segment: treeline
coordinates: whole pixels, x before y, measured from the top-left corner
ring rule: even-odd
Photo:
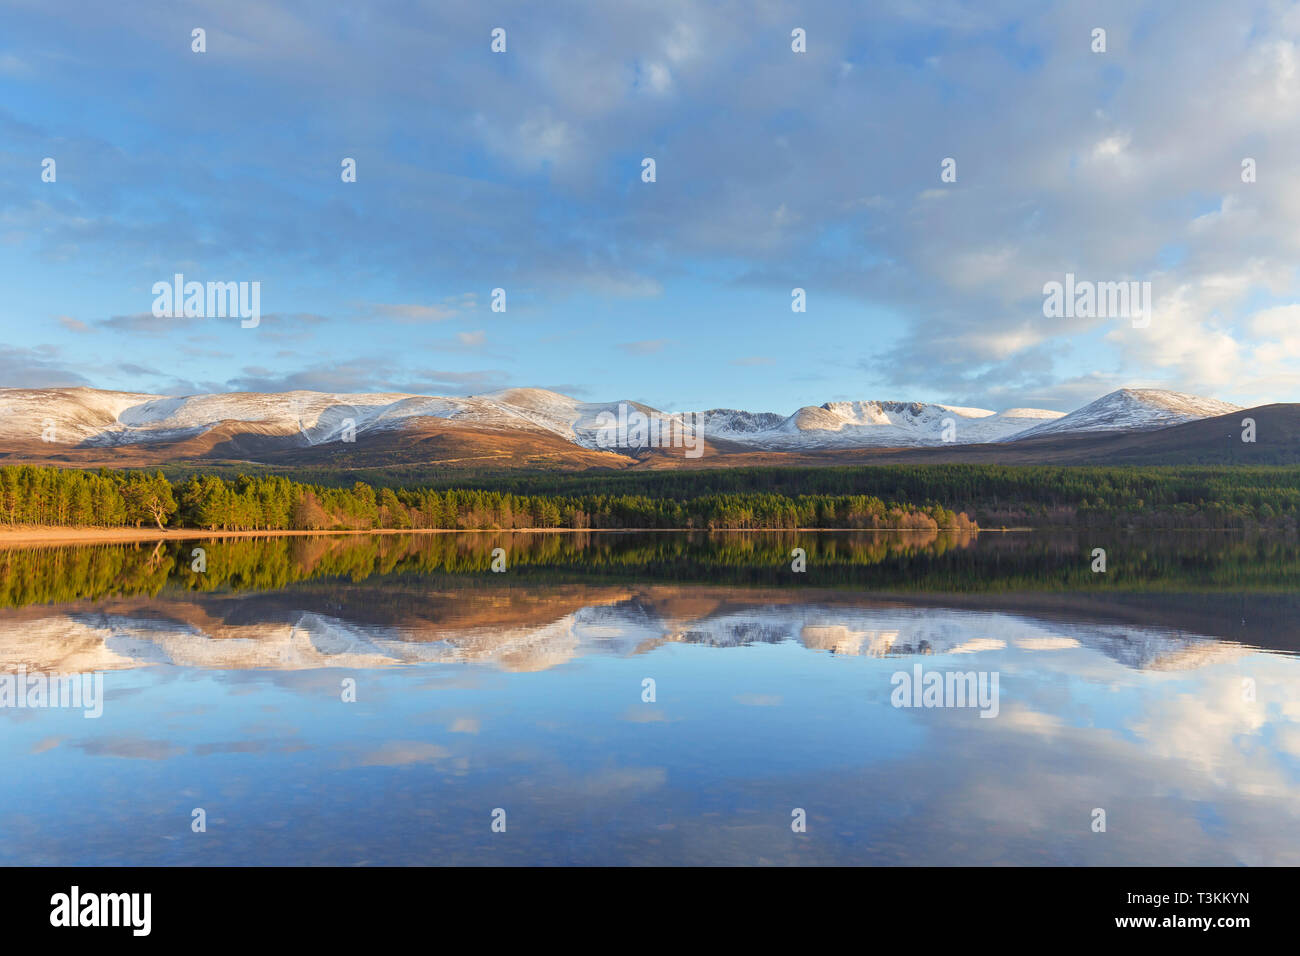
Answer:
[[[813,467],[784,466],[716,469],[510,473],[477,476],[472,481],[478,488],[520,494],[572,496],[596,493],[687,500],[708,495],[863,495],[900,502],[942,502],[946,508],[969,515],[983,527],[1018,526],[1076,528],[1126,527],[1152,529],[1263,528],[1295,531],[1300,525],[1300,466],[1008,466],[988,464],[944,464]],[[430,488],[443,488],[463,479],[422,466],[365,470],[358,475],[377,483],[399,486],[417,479]],[[354,480],[354,475],[321,468],[299,474],[324,485]]]
[[[7,466],[0,469],[0,520],[9,525],[120,527],[152,523],[162,527],[176,513],[177,507],[171,483],[160,473],[100,471],[96,472],[33,466]]]
[[[522,494],[501,490],[374,487],[359,481],[346,488],[306,484],[278,476],[239,476],[231,480],[213,475],[194,475],[174,484],[161,473],[90,471],[31,466],[0,467],[0,520],[9,525],[120,527],[150,525],[224,531],[417,529],[476,530],[543,528],[594,529],[780,529],[806,527],[852,529],[963,530],[975,527],[967,517],[933,501],[921,505],[893,503],[869,494],[789,495],[770,492],[717,493],[685,498],[652,497],[644,494],[589,493],[577,495]]]
[[[9,524],[126,526],[158,524],[224,530],[415,528],[461,529],[572,528],[959,528],[968,523],[985,527],[1191,529],[1225,528],[1294,531],[1300,528],[1300,466],[1181,467],[1073,467],[972,465],[891,465],[887,466],[811,468],[779,467],[641,472],[520,473],[472,478],[474,489],[455,486],[458,479],[419,472],[429,483],[411,487],[409,470],[379,469],[365,472],[371,483],[357,483],[354,474],[324,470],[294,472],[314,481],[298,481],[273,473],[251,475],[173,473],[170,481],[156,473],[63,470],[29,466],[0,468],[0,520]]]

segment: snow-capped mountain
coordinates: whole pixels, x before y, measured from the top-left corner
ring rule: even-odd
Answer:
[[[1216,400],[1166,390],[1124,388],[1108,394],[1069,414],[1035,426],[1013,436],[1017,439],[1075,432],[1132,431],[1150,430],[1231,413],[1240,410],[1240,406]]]
[[[78,388],[33,389],[0,389],[0,439],[34,439],[50,433],[53,441],[105,446],[179,440],[198,435],[222,423],[240,423],[261,434],[291,437],[307,445],[334,440],[345,426],[358,435],[377,430],[399,429],[419,418],[443,419],[470,427],[548,431],[577,442],[577,428],[594,425],[598,414],[614,405],[591,405],[539,389],[515,389],[489,396],[443,397],[395,393],[327,393],[304,391],[277,393],[223,393],[173,397]]]
[[[612,426],[639,417],[658,422],[687,419],[708,441],[753,450],[900,448],[1015,441],[1024,438],[1080,432],[1154,429],[1238,410],[1238,405],[1154,389],[1121,389],[1069,414],[1042,409],[1014,408],[999,412],[953,405],[888,401],[833,402],[800,408],[791,415],[717,408],[697,413],[667,413],[633,402],[588,403],[544,389],[518,388],[478,396],[448,397],[393,393],[222,393],[174,397],[79,388],[46,389],[0,389],[0,441],[47,442],[98,449],[183,441],[222,426],[239,433],[281,440],[284,447],[302,447],[335,441],[347,430],[357,442],[366,434],[395,433],[430,420],[470,431],[551,436],[586,449],[612,449],[639,444],[635,439],[620,441]]]
[[[937,404],[878,401],[854,401],[803,407],[785,419],[770,413],[758,414],[728,410],[703,412],[705,437],[773,449],[825,447],[888,447],[938,445],[945,442],[972,443],[1000,441],[1041,422],[1059,418],[1063,413],[1039,409],[1013,409],[1000,413],[989,410]]]

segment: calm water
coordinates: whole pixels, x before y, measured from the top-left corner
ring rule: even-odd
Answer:
[[[1076,536],[546,534],[276,538],[0,552],[0,675],[100,674],[102,716],[70,707],[0,706],[0,864],[1300,864],[1300,605],[1295,588],[1300,552],[1295,540],[1206,534],[1129,536],[1110,533]],[[991,692],[983,706],[897,706],[902,676],[913,678],[969,674]],[[1094,547],[1107,549],[1107,573],[1090,570]],[[804,548],[808,570],[791,572],[792,549]],[[495,547],[505,548],[507,570],[490,570]],[[203,547],[206,569],[195,572],[193,548]],[[505,832],[492,831],[495,810],[504,811]],[[201,807],[207,832],[191,825]]]

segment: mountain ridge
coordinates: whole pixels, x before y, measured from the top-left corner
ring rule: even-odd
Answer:
[[[1071,431],[1121,431],[1160,427],[1241,411],[1241,406],[1217,400],[1161,389],[1120,388],[1060,418],[1034,426],[1017,437],[1031,437]]]
[[[639,416],[662,425],[686,423],[698,429],[709,455],[822,454],[919,450],[977,446],[991,454],[1052,439],[1153,432],[1242,410],[1232,403],[1159,389],[1123,388],[1069,413],[1027,407],[998,411],[940,403],[873,400],[828,402],[799,408],[790,415],[721,408],[671,414],[637,402],[587,402],[541,388],[513,388],[471,396],[432,396],[407,393],[233,392],[171,396],[77,387],[40,389],[0,388],[0,458],[80,461],[97,456],[113,461],[134,454],[154,460],[218,458],[268,463],[311,460],[327,450],[341,461],[359,457],[358,441],[386,461],[406,460],[427,450],[431,461],[527,458],[532,465],[622,466],[683,449],[649,448],[657,442],[626,427]]]

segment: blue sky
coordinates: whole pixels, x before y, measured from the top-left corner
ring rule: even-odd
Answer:
[[[1123,384],[1172,388],[1249,404],[1300,400],[1300,312],[1294,263],[1300,250],[1300,11],[1284,3],[871,3],[386,3],[332,10],[314,2],[0,3],[0,386],[84,385],[165,393],[302,388],[468,394],[527,384],[595,400],[637,399],[670,410],[734,407],[785,412],[830,400],[898,399],[1069,410]],[[1156,313],[1145,330],[1119,319],[1045,319],[1042,286],[1069,272],[1094,281],[1150,280]],[[178,272],[195,281],[260,281],[263,319],[256,330],[224,318],[154,319],[152,286]],[[808,312],[790,312],[794,286],[807,289]],[[939,181],[944,157],[957,159],[957,182]],[[341,182],[342,158],[356,158],[357,183]],[[655,158],[657,182],[641,182],[641,159]],[[193,28],[206,29],[207,53],[191,52]],[[791,51],[793,28],[807,30],[807,53]],[[1257,181],[1241,182],[1242,158],[1256,159]],[[490,32],[506,29],[507,52],[492,53]],[[495,287],[506,289],[506,313],[488,308]],[[1107,29],[1107,51],[1091,51],[1093,28]],[[41,182],[43,158],[56,159],[57,181]]]

